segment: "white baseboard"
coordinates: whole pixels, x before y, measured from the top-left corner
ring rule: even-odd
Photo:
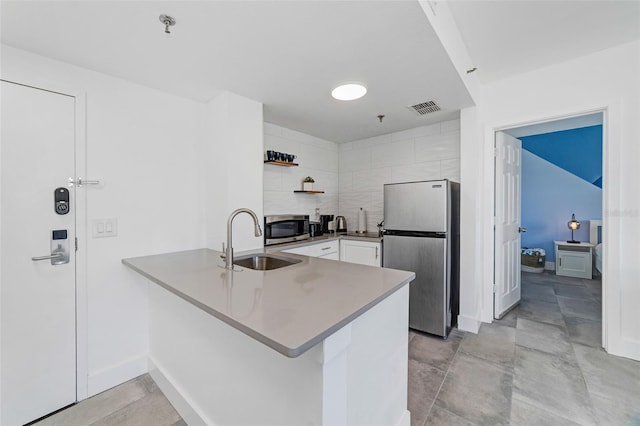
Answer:
[[[147,355],[141,355],[118,364],[93,372],[89,372],[88,383],[88,393],[87,397],[90,397],[118,385],[147,372]]]
[[[611,339],[609,339],[607,351],[609,354],[626,358],[637,361],[640,361],[640,341],[636,340],[621,338],[619,338],[614,341]]]
[[[407,410],[406,409],[401,418],[396,424],[396,426],[410,426],[411,424],[411,415],[410,411]]]
[[[190,404],[188,400],[169,377],[163,372],[161,367],[153,360],[149,356],[148,363],[148,367],[149,373],[160,389],[183,419],[189,426],[205,426],[214,424],[210,421],[205,420],[206,416],[202,415]]]
[[[459,314],[458,319],[458,328],[461,330],[471,332],[477,334],[481,325],[481,321],[474,318],[468,317]]]

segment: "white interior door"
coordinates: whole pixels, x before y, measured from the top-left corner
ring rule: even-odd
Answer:
[[[29,422],[76,401],[76,366],[75,197],[74,188],[67,187],[69,177],[75,176],[75,111],[75,101],[73,97],[2,81],[0,160],[1,164],[0,211],[1,255],[0,285],[1,319],[1,367],[0,376],[2,416],[0,425],[17,425]],[[62,215],[55,212],[54,194],[57,187],[68,188],[69,194],[68,213]],[[62,262],[64,258],[33,260],[33,257],[45,257],[63,249],[67,245],[68,263],[52,264]]]
[[[520,301],[521,293],[520,256],[521,242],[520,238],[521,222],[521,141],[502,132],[496,132],[495,181],[495,214],[494,257],[495,261],[494,270],[495,285],[494,290],[494,318],[500,318]]]

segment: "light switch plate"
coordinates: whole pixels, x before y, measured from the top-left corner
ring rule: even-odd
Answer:
[[[95,238],[113,237],[117,236],[117,218],[106,218],[104,219],[94,219],[92,222],[92,237]]]

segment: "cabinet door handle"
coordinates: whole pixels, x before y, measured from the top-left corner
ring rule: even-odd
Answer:
[[[329,246],[327,247],[325,247],[320,250],[328,250],[332,247]]]
[[[375,250],[375,257],[377,260],[378,256],[378,251],[379,249],[376,245]]]

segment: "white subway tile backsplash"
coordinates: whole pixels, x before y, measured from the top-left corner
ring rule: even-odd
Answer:
[[[340,152],[339,159],[339,168],[340,172],[345,172],[363,170],[371,169],[372,160],[371,159],[371,150],[362,148],[356,149]]]
[[[374,168],[394,166],[413,163],[415,160],[415,145],[413,139],[411,140],[378,146],[371,148],[371,166]]]
[[[350,142],[338,144],[338,149],[339,153],[343,153],[341,152],[352,150],[354,145],[357,141],[355,142]]]
[[[383,185],[391,180],[392,172],[392,168],[380,168],[353,172],[353,186],[356,190],[363,191],[381,191]]]
[[[264,123],[263,130],[265,135],[283,136],[282,135],[282,127],[271,123],[265,122]]]
[[[302,188],[302,181],[306,175],[305,173],[305,169],[301,167],[281,167],[281,191],[289,191],[298,190]]]
[[[429,162],[417,163],[415,164],[393,168],[390,182],[394,183],[426,180],[439,179],[441,175],[440,172],[440,161],[431,161]]]
[[[449,179],[455,182],[460,182],[460,171],[461,173],[460,160],[458,159],[450,159],[448,160],[443,160],[439,163],[441,163],[441,178]]]
[[[376,224],[382,220],[384,212],[383,185],[389,183],[447,178],[459,182],[460,172],[460,140],[459,119],[342,144],[338,144],[269,123],[265,123],[264,130],[265,148],[297,155],[298,167],[264,166],[264,214],[300,213],[309,215],[313,220],[316,207],[323,214],[342,215],[346,217],[349,230],[356,230],[358,210],[362,207],[367,213],[367,231],[377,231]],[[302,181],[305,176],[312,176],[316,181],[313,188],[326,192],[323,194],[297,194],[292,191],[302,189]]]
[[[282,189],[282,178],[281,167],[265,164],[264,166],[263,183],[263,187],[264,191],[277,191]]]
[[[290,213],[307,214],[313,218],[316,206],[336,214],[338,210],[338,190],[339,186],[338,165],[338,155],[339,149],[337,144],[293,130],[271,124],[265,122],[265,150],[270,149],[297,155],[295,162],[300,165],[296,167],[285,167],[270,165],[265,166],[264,179],[264,208],[265,214],[277,214]],[[302,189],[302,181],[307,176],[312,176],[315,180],[314,189],[325,191],[325,194],[302,194],[292,192]]]
[[[353,172],[344,172],[339,174],[339,191],[340,193],[345,192],[349,192],[353,190]]]
[[[308,142],[312,145],[322,149],[328,150],[332,152],[338,152],[338,144],[336,143],[312,136],[310,142]]]
[[[329,214],[338,215],[338,210],[339,202],[338,195],[337,193],[333,195],[325,195],[318,198],[318,204],[317,206],[320,210],[320,214]],[[312,213],[310,216],[313,220],[314,217]]]
[[[264,198],[264,215],[270,215],[286,213],[302,213],[299,209],[295,193],[287,191],[265,191]]]
[[[378,136],[364,139],[352,142],[354,148],[367,148],[392,142],[392,134],[386,134]]]
[[[314,152],[316,156],[315,159],[316,168],[323,170],[330,171],[337,174],[338,172],[338,153],[335,151],[328,151],[330,150],[316,148]]]
[[[459,119],[421,127],[391,134],[383,137],[377,138],[373,142],[367,139],[340,145],[339,204],[339,214],[345,216],[350,230],[355,230],[357,226],[357,211],[362,206],[367,212],[367,231],[377,231],[376,224],[383,219],[384,210],[383,183],[390,183],[448,178],[459,182],[460,168],[460,142]],[[370,161],[368,167],[366,161],[360,160],[370,151]],[[356,166],[351,163],[359,160]]]
[[[314,188],[318,187],[316,188],[319,190],[323,190],[326,192],[333,192],[337,193],[339,184],[338,181],[338,174],[334,172],[330,172],[326,171],[317,170],[310,172],[311,176],[315,179]]]
[[[460,121],[461,120],[457,119],[455,120],[451,120],[439,123],[441,124],[441,133],[444,133],[456,131],[459,132],[460,130]]]
[[[274,150],[280,152],[285,152],[287,153],[296,154],[297,146],[294,142],[279,136],[269,135],[264,135],[264,150]]]
[[[430,125],[422,126],[407,130],[393,133],[391,135],[392,142],[396,142],[409,139],[413,139],[419,137],[427,136],[428,135],[439,134],[441,131],[440,123],[436,123]]]
[[[282,137],[298,142],[308,143],[312,142],[314,137],[310,135],[294,130],[288,128],[282,127]]]
[[[449,159],[460,158],[460,133],[459,132],[454,132],[417,138],[415,144],[416,155],[415,156],[416,162],[422,162]]]

